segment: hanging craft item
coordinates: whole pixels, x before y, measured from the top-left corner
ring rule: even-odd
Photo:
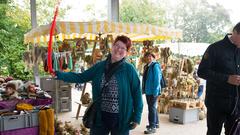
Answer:
[[[63,70],[62,66],[63,68],[64,58],[62,54],[59,55],[61,56],[57,59],[59,59],[59,64],[60,70]]]
[[[142,42],[144,43],[143,44],[144,48],[143,46],[142,54],[145,54],[146,52],[150,52],[154,53],[153,41],[147,40],[146,40]]]
[[[45,57],[42,57],[46,55],[47,51],[48,50],[44,47],[36,46],[33,47],[33,53],[32,51],[33,56],[34,64],[39,64],[40,60],[44,61]]]
[[[84,61],[89,65],[93,64],[92,63],[92,56],[88,55],[86,57],[85,55]]]
[[[93,64],[94,64],[102,60],[103,56],[103,54],[101,50],[99,49],[95,49],[92,57],[93,59]]]
[[[113,39],[112,35],[106,35],[108,36],[104,38],[100,38],[100,42],[99,47],[100,45],[100,50],[101,50],[105,57],[107,57],[107,56],[109,53],[110,52],[109,41],[112,41]]]
[[[183,71],[189,74],[193,72],[194,66],[192,60],[188,58],[189,59],[184,59],[184,64],[182,70]]]
[[[87,42],[85,37],[83,38],[81,38],[77,39],[76,45],[72,50],[72,70],[75,70],[76,66],[75,68],[75,65],[79,65],[75,63],[80,60],[81,62],[81,60],[85,60],[85,53],[87,49]]]
[[[99,45],[100,50],[104,51],[106,47],[105,44],[105,39],[107,38],[100,38]]]
[[[62,71],[68,71],[68,60],[66,54],[65,55],[64,53],[63,58]]]
[[[76,49],[77,48],[73,48],[72,51],[72,64],[73,68],[72,66],[73,69],[71,70],[75,70],[75,65],[78,59],[80,58],[78,54],[77,56]]]
[[[142,54],[146,54],[144,53],[149,52],[153,53],[153,41],[148,40],[144,40],[146,41],[143,41],[143,47],[144,45],[142,52]],[[142,57],[141,60],[143,63],[146,63],[146,58],[144,57]]]
[[[68,69],[71,70],[73,69],[73,62],[72,58],[71,53],[68,54],[67,52],[66,57],[67,55],[68,65]]]
[[[59,64],[58,57],[56,53],[53,53],[53,65],[54,63],[53,67],[55,71],[58,71],[59,69]]]
[[[31,68],[33,64],[33,60],[32,53],[31,51],[27,51],[23,53],[23,59],[24,63],[28,66],[26,67],[30,69]]]
[[[129,54],[131,56],[137,56],[138,54],[137,49],[134,45],[133,47],[131,47]]]
[[[56,18],[58,14],[58,9],[60,2],[59,0],[56,6],[56,9],[54,15],[54,16],[50,30],[50,34],[49,34],[50,36],[48,44],[48,62],[47,60],[48,64],[48,69],[49,73],[53,73],[52,60],[52,39],[53,37],[56,24]]]
[[[89,56],[87,55],[84,60],[86,61],[88,65],[92,65],[96,63],[93,63],[93,59],[95,58],[93,58],[97,44],[97,41],[100,41],[101,37],[101,33],[100,32],[98,37],[97,35],[95,38],[95,40],[92,52],[91,56]]]
[[[58,48],[59,52],[71,51],[71,47],[69,43],[68,42],[64,40],[62,44],[62,46],[61,44]]]
[[[163,59],[163,63],[167,64],[168,63],[169,57],[171,54],[170,48],[168,47],[164,48],[161,48],[161,59]]]
[[[143,45],[146,50],[147,48],[147,51],[150,51],[153,47],[153,41],[148,40],[144,40],[146,41],[143,41]]]
[[[83,38],[79,39],[76,43],[76,50],[77,54],[79,54],[81,58],[84,58],[85,56],[85,50],[87,49],[87,45],[86,38]]]

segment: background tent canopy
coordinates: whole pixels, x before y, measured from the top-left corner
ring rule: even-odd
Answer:
[[[141,24],[123,23],[115,22],[99,21],[97,22],[56,22],[55,35],[58,39],[56,39],[62,41],[65,39],[71,39],[87,37],[87,40],[95,40],[95,36],[102,32],[103,35],[112,34],[113,36],[120,35],[125,35],[129,36],[132,40],[133,41],[156,40],[177,39],[181,39],[182,37],[182,31],[173,29],[159,27],[157,26],[146,24]],[[49,25],[43,25],[33,29],[29,32],[24,35],[24,42],[25,44],[30,43],[39,43],[43,42],[44,43],[49,41],[49,32],[51,25],[52,24],[47,24]]]

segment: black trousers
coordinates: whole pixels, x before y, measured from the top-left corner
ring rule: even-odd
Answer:
[[[230,99],[226,100],[216,99],[215,100],[207,104],[207,125],[208,129],[207,131],[207,135],[220,135],[222,130],[223,125],[225,129],[225,135],[229,135],[229,133],[237,117],[238,118],[240,115],[240,102],[238,102],[238,104],[236,107],[234,113],[233,110],[236,103],[236,100],[232,100]]]

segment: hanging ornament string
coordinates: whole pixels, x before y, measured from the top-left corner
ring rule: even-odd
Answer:
[[[53,20],[51,26],[50,30],[50,34],[48,35],[50,35],[48,45],[48,57],[47,62],[48,62],[47,66],[48,64],[48,69],[49,73],[53,73],[52,60],[52,40],[54,33],[56,25],[56,20],[58,13],[58,9],[60,4],[60,0],[59,0],[56,6]]]

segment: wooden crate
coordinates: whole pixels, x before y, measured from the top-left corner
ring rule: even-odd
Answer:
[[[177,100],[171,100],[170,103],[171,108],[172,107],[184,109],[187,110],[185,109],[197,108],[197,102],[195,101],[191,101]]]

